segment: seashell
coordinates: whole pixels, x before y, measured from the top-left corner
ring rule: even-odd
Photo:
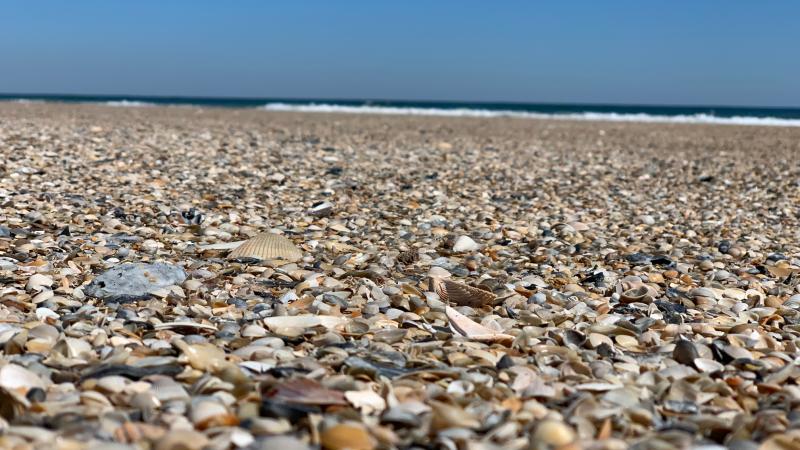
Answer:
[[[152,389],[142,392],[138,392],[133,395],[128,402],[131,407],[147,412],[151,412],[161,407],[162,403],[157,393],[153,392]]]
[[[623,303],[648,303],[648,304],[653,302],[653,298],[648,287],[642,284],[641,286],[624,291],[620,296],[620,302]]]
[[[209,439],[203,433],[192,430],[180,430],[172,430],[164,435],[161,439],[156,442],[154,450],[200,450],[206,447],[209,443]]]
[[[35,313],[38,320],[43,321],[49,319],[56,320],[60,318],[60,315],[54,311],[48,308],[41,307],[36,309]],[[52,293],[52,291],[42,291],[47,292]]]
[[[113,408],[113,404],[111,402],[106,396],[99,392],[88,390],[80,393],[80,400],[81,404],[89,406],[93,406],[98,407],[104,410]]]
[[[712,299],[716,299],[716,294],[712,289],[708,288],[701,287],[693,289],[689,292],[689,296],[690,296],[696,299],[698,297],[704,297]]]
[[[640,287],[644,285],[643,281],[639,277],[635,276],[626,276],[618,281],[616,287],[616,292],[620,294],[626,291],[635,289]]]
[[[186,290],[191,291],[196,291],[202,288],[203,284],[201,280],[193,279],[188,279],[184,282],[183,286]]]
[[[693,362],[695,367],[702,372],[711,373],[715,373],[724,371],[724,366],[720,363],[716,361],[710,359],[702,358],[696,358]]]
[[[54,297],[54,293],[50,290],[44,289],[35,296],[32,298],[32,302],[38,305],[39,304],[51,299]],[[58,317],[57,314],[56,317]]]
[[[97,381],[97,389],[108,393],[115,394],[123,391],[130,382],[127,378],[116,375],[99,378]]]
[[[463,284],[448,280],[435,280],[434,285],[434,289],[442,301],[451,302],[457,305],[475,307],[479,307],[487,305],[493,305],[497,300],[497,296],[485,290],[476,288]]]
[[[383,397],[371,390],[365,390],[361,391],[346,391],[344,395],[347,401],[364,414],[370,415],[375,412],[379,413],[386,409],[386,402]]]
[[[694,344],[690,341],[683,339],[676,341],[672,356],[675,361],[681,364],[689,366],[693,365],[695,360],[699,358],[699,354]]]
[[[203,251],[210,250],[232,250],[237,248],[243,244],[248,241],[243,241],[227,242],[211,244],[203,245],[199,246],[198,248]]]
[[[166,434],[166,430],[164,428],[145,423],[137,422],[125,422],[114,431],[114,439],[123,443],[135,443],[145,441],[154,441],[160,439]]]
[[[316,204],[311,208],[309,209],[308,213],[314,216],[321,217],[326,217],[331,215],[334,207],[333,203],[327,201],[323,201]]]
[[[237,417],[229,412],[227,408],[218,401],[211,398],[204,398],[200,397],[192,400],[191,410],[189,415],[190,419],[197,429],[202,430],[209,428],[224,426],[234,426],[238,425],[239,421]]]
[[[451,428],[470,428],[472,429],[480,427],[480,422],[471,414],[457,406],[438,401],[430,401],[429,403],[432,409],[431,428],[435,430],[441,430]]]
[[[428,276],[432,278],[447,278],[451,277],[451,276],[450,272],[443,268],[438,266],[433,266],[429,269],[428,274]]]
[[[262,233],[246,241],[231,252],[228,257],[230,259],[239,259],[274,260],[278,259],[290,261],[296,261],[302,259],[303,255],[302,251],[291,241],[283,236],[271,233]]]
[[[580,232],[589,231],[590,227],[586,224],[582,222],[575,221],[567,223],[568,226],[572,227],[574,231]]]
[[[413,249],[408,251],[402,252],[398,255],[396,259],[401,263],[407,265],[411,265],[419,260],[419,253],[417,249]]]
[[[37,388],[44,389],[45,385],[39,376],[35,373],[21,366],[11,363],[4,366],[0,370],[0,387],[9,391],[26,392],[30,389]]]
[[[566,424],[562,422],[553,420],[544,420],[538,424],[535,431],[530,441],[550,447],[559,447],[572,443],[576,438],[575,432]]]
[[[570,329],[568,329],[563,332],[562,338],[564,345],[571,345],[580,346],[584,344],[587,340],[586,336],[582,333],[578,331]]]
[[[343,423],[328,428],[321,433],[320,440],[323,448],[327,450],[373,450],[376,446],[376,440],[370,435],[365,426],[359,423]]]
[[[322,326],[328,329],[334,328],[347,322],[347,318],[336,316],[302,315],[296,316],[277,316],[265,318],[262,323],[272,330],[277,329],[298,328],[302,329],[311,328],[317,326]]]
[[[184,401],[189,399],[190,397],[188,393],[181,384],[166,376],[154,376],[151,381],[152,385],[150,391],[158,402],[162,403],[177,400]]]
[[[53,349],[68,358],[84,358],[86,355],[91,354],[92,350],[91,344],[84,340],[70,337],[65,337],[56,343]]]
[[[788,262],[784,261],[779,261],[773,265],[766,267],[770,274],[777,278],[785,278],[798,270],[790,266]]]
[[[53,347],[54,343],[52,340],[48,340],[39,338],[35,338],[28,341],[25,345],[26,350],[31,353],[45,353],[49,351]]]
[[[32,275],[28,280],[26,286],[26,290],[30,291],[39,292],[44,289],[48,289],[52,285],[54,281],[52,277],[45,275],[37,273]]]
[[[190,365],[197,370],[215,370],[221,367],[226,363],[224,351],[218,347],[211,344],[188,344],[184,341],[176,338],[172,341],[173,345],[181,350],[188,360]]]
[[[782,306],[793,309],[800,309],[800,294],[795,294],[790,297],[784,302]]]
[[[462,397],[472,393],[474,390],[474,384],[468,381],[462,380],[457,380],[452,382],[448,385],[447,389],[447,393],[458,397]]]
[[[445,311],[446,315],[450,322],[451,328],[457,333],[475,341],[491,343],[500,343],[504,345],[509,345],[514,341],[514,336],[504,334],[486,327],[473,321],[449,306],[446,306]]]
[[[186,321],[179,321],[175,322],[161,323],[154,326],[154,330],[180,330],[192,332],[197,332],[202,330],[214,332],[218,331],[218,328],[214,325],[196,322]]]
[[[29,337],[39,339],[53,343],[57,340],[60,334],[57,328],[47,324],[42,324],[36,326],[29,331]]]
[[[291,379],[269,388],[264,394],[264,398],[271,402],[279,402],[303,405],[348,405],[347,400],[342,392],[329,389],[324,387],[318,382],[314,380],[303,378]]]
[[[187,225],[200,225],[204,221],[205,217],[203,213],[192,207],[187,210],[181,211],[180,214],[181,217]]]
[[[463,235],[457,238],[453,246],[453,252],[458,253],[476,251],[480,249],[480,245],[472,239],[465,235]]]
[[[250,324],[243,327],[240,333],[242,337],[262,337],[266,336],[267,332],[262,326]]]
[[[368,332],[370,328],[370,324],[362,319],[354,319],[345,324],[344,331],[349,334],[356,335],[362,335]]]

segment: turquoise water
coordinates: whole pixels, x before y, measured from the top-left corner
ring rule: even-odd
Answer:
[[[492,117],[496,116],[545,117],[597,120],[676,122],[725,123],[800,126],[800,108],[781,108],[714,106],[679,106],[535,103],[415,101],[311,99],[240,98],[186,97],[116,96],[0,94],[0,101],[35,101],[77,103],[102,103],[117,106],[181,105],[192,106],[234,108],[259,108],[269,110],[393,114],[416,114],[423,115]]]

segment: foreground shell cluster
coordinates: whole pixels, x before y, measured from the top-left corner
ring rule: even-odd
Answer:
[[[440,449],[787,449],[800,447],[800,322],[799,129],[764,128],[286,114],[253,111],[1,104],[0,117],[0,448],[301,449],[435,448]],[[113,281],[134,270],[140,295],[119,295]]]

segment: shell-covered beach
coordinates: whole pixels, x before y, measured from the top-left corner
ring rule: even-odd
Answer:
[[[103,449],[469,449],[788,449],[800,447],[800,163],[800,127],[773,127],[273,112],[239,109],[0,103],[0,448]]]

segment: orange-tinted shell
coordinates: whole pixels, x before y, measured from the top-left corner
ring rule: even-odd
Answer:
[[[463,284],[448,280],[440,280],[434,284],[436,292],[443,301],[447,302],[451,302],[457,305],[475,307],[481,307],[487,305],[493,305],[497,298],[495,295],[490,292]]]
[[[244,258],[252,258],[260,260],[267,260],[280,259],[290,261],[296,261],[302,258],[303,252],[288,239],[280,235],[269,233],[262,233],[246,241],[229,254],[229,259]]]

